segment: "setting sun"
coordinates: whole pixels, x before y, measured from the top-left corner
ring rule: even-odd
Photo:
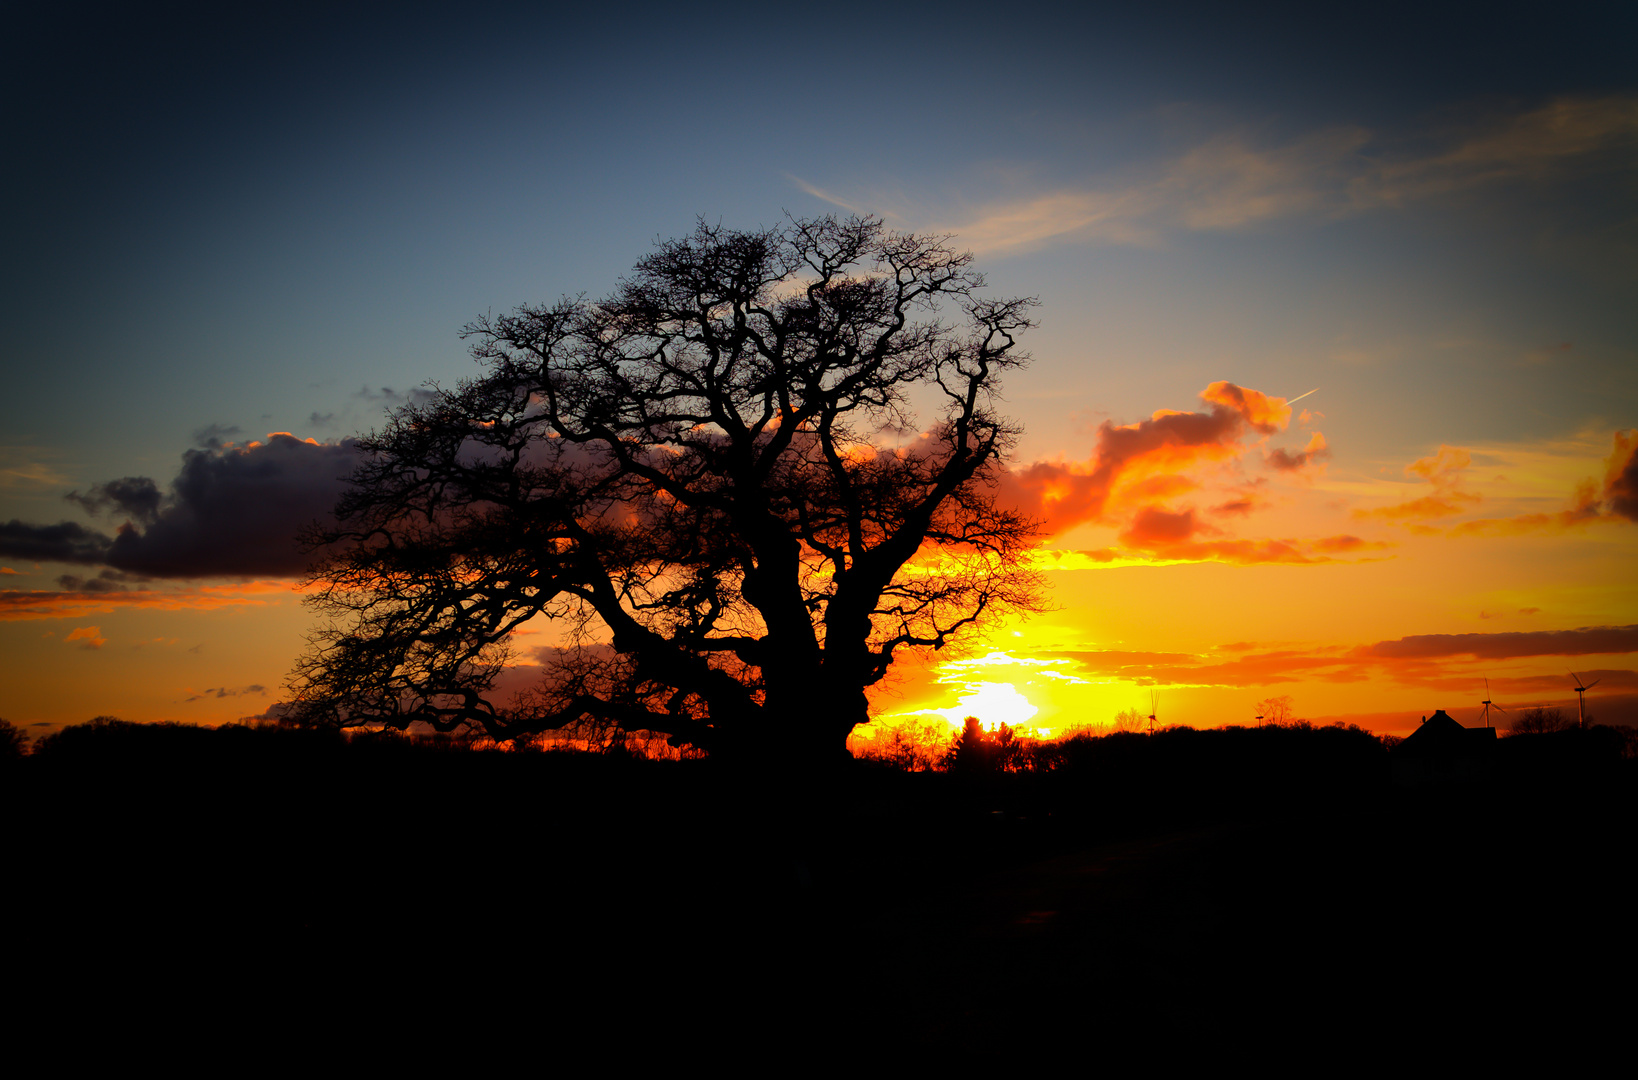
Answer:
[[[964,693],[955,707],[928,711],[942,714],[957,728],[968,715],[979,717],[985,731],[994,731],[1002,724],[1015,728],[1022,726],[1039,713],[1039,707],[1033,704],[1011,683],[984,682],[975,684]]]

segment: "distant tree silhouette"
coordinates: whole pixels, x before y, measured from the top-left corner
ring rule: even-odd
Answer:
[[[1113,731],[1120,733],[1139,733],[1147,730],[1147,716],[1135,707],[1118,712],[1115,716],[1113,724]]]
[[[1291,695],[1278,695],[1259,701],[1256,706],[1257,713],[1263,718],[1263,723],[1276,726],[1284,725],[1291,722],[1294,711],[1294,701]]]
[[[1034,608],[1039,580],[1024,562],[1034,523],[994,503],[992,481],[1018,430],[993,408],[999,376],[1026,361],[1016,345],[1034,300],[984,300],[969,258],[936,238],[887,232],[878,220],[821,218],[748,233],[700,225],[690,238],[660,244],[605,301],[567,300],[477,319],[463,330],[488,373],[397,412],[384,430],[361,441],[366,457],[338,508],[339,528],[307,536],[326,555],[313,602],[334,619],[295,671],[296,712],[306,723],[475,726],[503,739],[595,718],[629,731],[655,731],[723,756],[839,761],[851,728],[867,719],[866,694],[903,650],[940,649],[1002,611]],[[570,644],[546,656],[547,679],[534,694],[507,703],[493,699],[512,633],[537,616],[556,621]],[[911,413],[912,394],[936,401],[941,414],[927,425]],[[940,304],[960,309],[959,328],[939,320]]]
[[[1577,726],[1577,722],[1564,714],[1562,710],[1557,708],[1536,707],[1518,713],[1510,727],[1510,734],[1542,734],[1566,730]]]

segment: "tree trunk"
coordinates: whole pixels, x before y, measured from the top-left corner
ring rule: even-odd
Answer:
[[[750,736],[759,744],[753,752],[771,768],[782,770],[827,771],[843,766],[852,760],[846,746],[846,739],[856,725],[868,721],[868,704],[862,689],[827,686],[816,680],[805,685],[796,684],[778,693],[771,688],[764,709],[764,729]]]

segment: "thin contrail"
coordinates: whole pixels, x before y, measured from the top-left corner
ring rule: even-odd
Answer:
[[[1288,406],[1318,391],[1318,387],[1294,398],[1285,401]]]

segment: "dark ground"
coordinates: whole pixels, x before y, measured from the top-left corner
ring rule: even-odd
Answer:
[[[1391,788],[1381,746],[1336,735],[1137,738],[1082,750],[1045,775],[903,774],[867,769],[821,782],[732,778],[704,763],[657,763],[585,756],[437,751],[388,741],[347,744],[300,732],[200,732],[112,734],[13,763],[5,777],[14,1004],[48,1002],[55,1015],[252,1016],[294,1041],[338,1024],[426,1034],[474,1025],[537,1039],[601,1040],[624,1051],[656,1043],[698,1054],[743,1054],[756,1047],[873,1059],[898,1053],[990,1057],[1090,1048],[1133,1060],[1283,1054],[1317,1043],[1332,1054],[1385,1053],[1401,1039],[1520,1038],[1524,1032],[1601,1031],[1631,1013],[1634,767],[1617,752],[1516,738],[1488,780],[1419,790]]]

